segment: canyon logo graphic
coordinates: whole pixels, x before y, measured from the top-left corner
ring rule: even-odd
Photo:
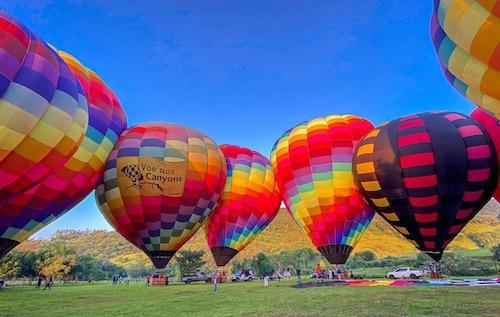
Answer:
[[[158,194],[173,197],[181,197],[183,193],[184,189],[187,166],[186,161],[170,162],[166,162],[155,158],[149,157],[131,158],[124,157],[117,159],[117,170],[121,172],[118,178],[118,183],[123,190],[139,191],[141,195],[146,195],[153,196]]]

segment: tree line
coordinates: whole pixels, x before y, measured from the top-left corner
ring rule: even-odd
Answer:
[[[0,278],[34,278],[39,275],[52,276],[61,281],[78,280],[102,280],[111,279],[113,275],[118,274],[124,276],[143,277],[155,270],[148,262],[141,266],[126,269],[109,261],[103,260],[87,254],[80,254],[72,247],[67,245],[61,241],[56,241],[45,244],[35,251],[12,251],[0,261]],[[307,248],[291,251],[286,251],[272,255],[260,253],[253,257],[232,261],[231,272],[236,272],[240,270],[251,269],[259,276],[267,274],[273,275],[277,272],[300,269],[304,275],[313,273],[317,264],[321,263],[322,267],[330,266],[319,253]],[[459,276],[480,276],[497,274],[500,257],[500,244],[491,250],[491,256],[466,257],[457,253],[445,253],[440,263],[444,274]],[[354,269],[373,267],[390,268],[405,266],[420,268],[430,263],[430,259],[423,252],[414,257],[390,257],[378,258],[372,251],[364,251],[353,254],[343,268]],[[178,277],[199,270],[208,269],[207,264],[203,259],[205,255],[203,251],[180,250],[172,262],[167,266],[166,270],[171,277]]]

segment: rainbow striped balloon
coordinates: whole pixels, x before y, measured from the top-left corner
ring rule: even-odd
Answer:
[[[372,124],[363,118],[352,115],[333,115],[323,118],[319,118],[300,124],[286,132],[276,143],[271,154],[271,160],[282,196],[287,208],[299,226],[307,233],[314,244],[330,263],[339,264],[345,263],[350,254],[374,216],[374,212],[366,205],[354,184],[351,164],[354,148],[361,138],[373,128]]]
[[[55,172],[61,169],[77,150],[83,139],[88,123],[88,114],[87,101],[82,87],[66,64],[48,45],[15,19],[0,11],[0,206],[17,195],[37,186]],[[24,239],[33,228],[37,227],[42,220],[30,214],[27,223],[20,224],[17,217],[19,210],[2,207],[0,214],[0,258]]]
[[[70,55],[64,52],[58,52],[81,83],[87,97],[89,121],[84,138],[77,150],[62,167],[41,181],[36,185],[10,199],[5,200],[0,206],[0,214],[11,214],[10,221],[1,222],[5,229],[2,238],[21,242],[72,208],[90,193],[95,187],[104,169],[104,165],[119,135],[126,127],[126,119],[125,114],[116,96],[95,73],[83,66],[80,62]],[[15,238],[11,235],[15,233]]]
[[[498,13],[500,6],[500,2],[492,0],[435,0],[434,11],[431,20],[431,34],[435,50],[446,78],[454,88],[477,105],[493,114],[500,119],[500,17]]]
[[[192,129],[178,125],[163,123],[145,123],[131,128],[123,132],[115,146],[106,165],[102,181],[96,189],[96,198],[101,211],[109,223],[125,238],[147,254],[157,268],[165,267],[173,255],[196,232],[215,206],[222,192],[226,177],[226,167],[223,155],[214,141],[202,133]]]
[[[221,145],[220,148],[226,159],[227,171],[227,176],[224,190],[217,206],[204,224],[206,238],[217,265],[224,266],[240,251],[246,247],[259,233],[263,231],[274,218],[279,210],[281,199],[272,168],[268,159],[257,152],[246,148],[233,145]]]

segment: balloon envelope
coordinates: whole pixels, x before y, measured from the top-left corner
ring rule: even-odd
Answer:
[[[147,254],[157,268],[164,268],[178,249],[196,232],[215,206],[223,189],[226,176],[226,167],[223,155],[216,144],[203,133],[179,125],[163,123],[145,123],[133,127],[123,132],[115,146],[106,165],[102,181],[96,189],[96,196],[99,207],[107,220],[120,234]]]
[[[370,122],[362,118],[352,115],[341,116],[333,115],[325,118],[318,118],[301,124],[287,131],[276,143],[271,154],[271,160],[285,205],[299,226],[307,233],[314,244],[330,263],[341,264],[345,262],[366,228],[372,220],[374,213],[364,202],[354,184],[353,179],[351,161],[354,148],[360,139],[374,127]]]
[[[490,198],[497,182],[498,168],[493,146],[485,131],[468,116],[452,112],[429,112],[396,119],[373,130],[359,143],[355,151],[353,165],[357,184],[369,204],[398,231],[417,247],[437,261],[441,258],[444,249]]]
[[[269,160],[256,151],[233,145],[221,145],[220,148],[225,157],[227,169],[227,176],[224,190],[216,208],[208,218],[204,225],[206,238],[217,265],[224,266],[240,251],[248,245],[274,218],[279,210],[281,199],[272,168]]]
[[[0,49],[1,53],[0,64],[0,206],[10,199],[32,188],[63,167],[79,147],[87,128],[88,120],[87,103],[83,89],[64,61],[48,45],[15,19],[0,10]],[[3,208],[0,212],[0,258],[28,236],[33,229],[45,221],[31,214],[22,220],[23,224],[16,224],[18,209]]]
[[[80,82],[87,96],[89,121],[85,135],[77,150],[63,166],[27,190],[22,192],[10,199],[6,199],[0,206],[0,214],[9,214],[10,218],[2,223],[8,232],[23,232],[22,237],[19,233],[16,238],[16,242],[21,242],[72,208],[90,193],[95,187],[104,169],[104,165],[118,137],[126,127],[126,119],[125,114],[116,96],[95,73],[88,69],[72,56],[64,52],[58,52],[64,61],[68,64],[73,73]]]
[[[476,108],[470,115],[479,122],[484,128],[490,137],[496,150],[496,154],[497,160],[500,160],[500,120],[497,120],[493,115],[488,113],[480,108]],[[494,198],[500,203],[500,177],[497,183],[496,190],[494,194]]]
[[[494,4],[495,1],[485,0],[435,0],[434,11],[431,20],[431,35],[437,55],[445,76],[454,88],[474,103],[492,113],[500,119],[500,20],[498,14],[498,4]]]

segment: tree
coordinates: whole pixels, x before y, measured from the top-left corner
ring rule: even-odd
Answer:
[[[494,261],[495,265],[495,268],[498,273],[498,269],[497,262],[499,262],[500,260],[500,243],[492,249],[492,257]]]
[[[73,268],[77,266],[77,258],[76,254],[74,250],[68,247],[63,243],[50,243],[42,250],[40,252],[42,260],[39,265],[39,269],[42,273],[42,274],[55,277],[59,279],[65,280],[71,277],[74,273]]]
[[[367,250],[365,251],[356,253],[355,256],[357,256],[365,261],[372,261],[376,259],[376,256],[374,252]]]
[[[206,263],[203,261],[204,251],[197,251],[183,250],[178,252],[178,253],[175,257],[179,270],[182,275],[189,273],[201,268]]]
[[[415,263],[414,261],[416,267],[421,267],[427,264],[430,260],[429,256],[423,252],[419,252],[421,253],[418,253],[416,258]]]
[[[492,249],[493,257],[494,260],[496,261],[500,261],[500,243]]]
[[[239,270],[249,269],[252,265],[252,259],[246,258],[242,260],[233,260],[232,263],[232,269],[233,273],[235,273]]]
[[[252,267],[255,269],[258,276],[263,276],[266,274],[272,275],[275,271],[275,266],[273,262],[266,254],[262,253],[258,253],[254,258],[252,261]]]
[[[19,253],[15,251],[13,251],[9,253],[0,261],[0,277],[12,278],[17,277],[18,277],[20,272],[19,259]]]

